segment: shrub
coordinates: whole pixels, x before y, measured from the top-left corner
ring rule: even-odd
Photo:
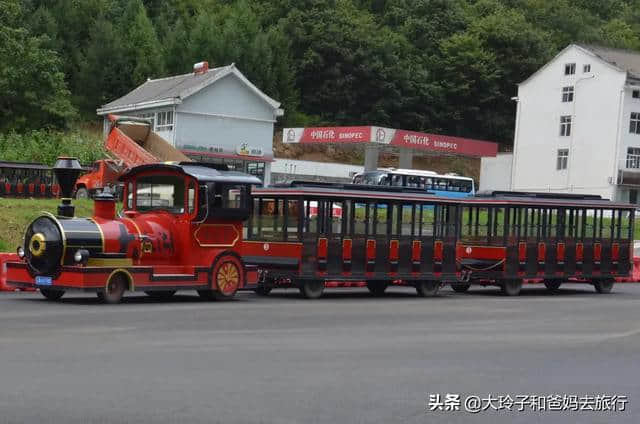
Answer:
[[[102,141],[98,135],[87,130],[74,130],[66,132],[47,130],[36,130],[21,134],[14,132],[0,133],[0,160],[27,162],[37,162],[52,166],[58,156],[70,156],[78,158],[81,163],[86,164],[91,163],[96,160],[105,157]]]

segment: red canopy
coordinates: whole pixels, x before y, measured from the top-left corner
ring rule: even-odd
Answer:
[[[442,135],[424,133],[412,131],[371,126],[354,126],[352,127],[325,127],[303,128],[284,128],[283,133],[283,143],[318,144],[340,144],[377,145],[381,147],[387,146],[424,152],[454,154],[458,155],[480,157],[496,157],[498,150],[498,144],[486,141]]]

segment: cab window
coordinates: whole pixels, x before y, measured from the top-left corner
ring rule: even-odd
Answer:
[[[149,176],[138,178],[136,186],[136,209],[139,211],[164,210],[178,214],[184,213],[185,209],[185,187],[184,178],[176,176]]]

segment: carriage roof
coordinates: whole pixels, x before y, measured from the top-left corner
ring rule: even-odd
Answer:
[[[230,171],[224,166],[213,164],[194,162],[177,162],[175,163],[156,163],[137,166],[130,169],[121,176],[119,180],[125,180],[147,171],[167,171],[184,174],[192,177],[196,179],[200,182],[220,182],[244,184],[263,184],[260,179],[252,175],[235,171]]]
[[[461,198],[441,197],[429,192],[419,189],[403,187],[373,186],[369,185],[293,182],[286,185],[277,185],[265,188],[258,188],[253,190],[254,196],[299,196],[321,198],[330,198],[368,200],[392,200],[415,202],[471,205],[506,205],[540,207],[567,207],[621,209],[635,209],[635,205],[613,202],[595,195],[587,195],[515,192],[497,191],[486,194]]]

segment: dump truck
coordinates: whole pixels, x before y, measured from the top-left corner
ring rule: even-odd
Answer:
[[[190,161],[191,160],[152,130],[150,121],[140,118],[123,116],[109,115],[110,125],[110,130],[105,141],[105,148],[112,158],[95,161],[89,172],[78,178],[74,190],[75,198],[88,198],[102,191],[105,187],[109,187],[114,192],[119,192],[117,184],[119,176],[128,168],[144,164],[169,161],[176,162]]]

